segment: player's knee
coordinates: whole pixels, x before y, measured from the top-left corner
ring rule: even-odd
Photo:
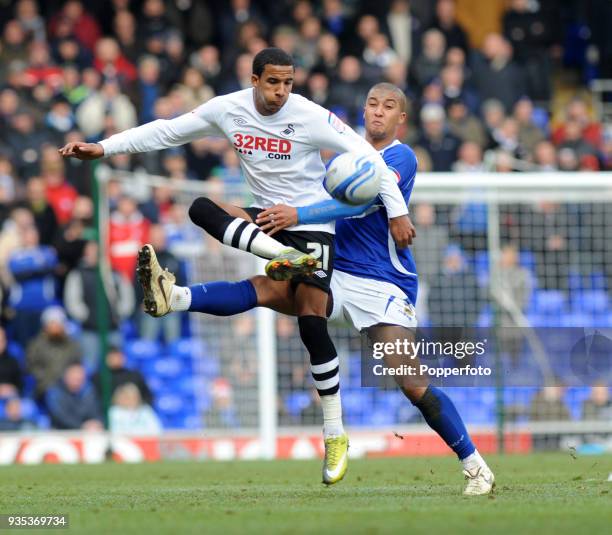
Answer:
[[[199,197],[194,200],[189,209],[188,215],[193,223],[203,228],[207,228],[212,220],[213,221],[219,210],[219,207],[213,201],[206,197]]]
[[[311,362],[316,364],[319,359],[324,362],[336,355],[336,351],[327,329],[327,320],[321,316],[301,316],[297,319],[301,338],[311,357]]]

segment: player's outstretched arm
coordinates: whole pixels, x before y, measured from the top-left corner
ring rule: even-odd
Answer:
[[[108,157],[120,153],[140,153],[180,146],[207,135],[219,135],[220,131],[217,126],[216,117],[220,108],[218,97],[189,112],[170,120],[160,119],[116,134],[95,144],[89,143],[71,143],[61,148],[59,152],[65,157],[75,157],[81,159],[95,159],[104,156]]]

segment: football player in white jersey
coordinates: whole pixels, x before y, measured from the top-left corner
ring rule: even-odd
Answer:
[[[293,59],[278,48],[267,48],[258,53],[253,60],[252,88],[213,98],[191,112],[170,120],[158,120],[114,135],[97,143],[71,142],[60,149],[61,156],[89,160],[120,153],[138,153],[178,146],[205,136],[226,136],[240,157],[241,168],[255,200],[254,206],[249,208],[236,207],[201,197],[193,202],[189,214],[193,222],[224,243],[270,260],[266,266],[266,274],[273,280],[291,280],[288,289],[297,314],[301,339],[309,352],[313,379],[322,401],[326,455],[323,470],[324,482],[331,484],[341,480],[346,470],[348,440],[342,424],[337,353],[327,331],[326,307],[334,256],[333,222],[299,225],[277,233],[275,238],[265,235],[254,222],[260,212],[275,205],[302,206],[330,199],[322,184],[325,169],[319,153],[322,148],[340,152],[360,150],[374,158],[382,176],[380,194],[388,214],[390,232],[398,247],[407,247],[411,235],[406,203],[397,185],[395,174],[389,170],[376,150],[329,111],[298,95],[291,94],[294,72]],[[139,278],[144,290],[146,310],[153,316],[162,316],[170,311],[170,303],[180,301],[182,307],[197,310],[204,293],[217,303],[219,314],[232,314],[257,305],[257,293],[250,281],[238,283],[241,299],[234,307],[227,307],[224,287],[175,292],[173,275],[161,271],[152,247],[146,244],[140,251],[138,260]]]
[[[367,331],[371,342],[393,342],[397,340],[413,340],[417,321],[414,308],[418,284],[417,270],[410,250],[396,248],[390,238],[385,209],[379,199],[367,206],[354,207],[332,200],[298,208],[280,204],[260,213],[256,220],[263,230],[273,233],[300,223],[324,222],[337,217],[337,250],[328,308],[330,319],[350,324],[360,331]],[[456,454],[461,463],[467,482],[464,494],[473,496],[491,493],[494,483],[494,475],[476,448],[453,402],[441,389],[429,384],[425,377],[394,375],[404,395],[419,409],[428,424]],[[380,83],[369,91],[364,112],[367,139],[378,149],[387,165],[396,173],[399,186],[408,203],[416,176],[417,163],[413,150],[396,139],[397,127],[406,120],[406,97],[400,89],[390,84]],[[256,289],[258,306],[265,306],[290,315],[293,309],[292,295],[286,282],[278,282],[260,276],[240,283],[231,283],[220,281],[191,286],[191,292],[200,292],[200,286],[214,292],[219,286],[225,290],[225,308],[232,302],[242,303],[239,284],[251,283]],[[220,314],[219,306],[203,293],[203,298],[188,310],[212,314]],[[385,360],[387,366],[396,368],[405,362],[405,356],[389,355]],[[171,311],[186,310],[179,299],[172,303]],[[180,289],[172,289],[173,295],[180,295]]]

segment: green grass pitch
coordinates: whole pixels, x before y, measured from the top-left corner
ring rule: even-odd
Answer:
[[[612,456],[575,457],[569,454],[542,454],[526,456],[490,456],[488,460],[497,477],[497,490],[491,497],[469,498],[461,496],[463,481],[458,464],[452,457],[351,460],[346,480],[328,489],[319,483],[320,465],[318,461],[227,462],[174,462],[134,465],[126,464],[14,466],[0,468],[0,513],[45,514],[69,514],[70,529],[52,532],[121,534],[246,533],[338,533],[475,534],[589,534],[612,533],[612,482],[606,481],[612,469]]]

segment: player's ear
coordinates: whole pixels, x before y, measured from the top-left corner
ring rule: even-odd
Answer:
[[[259,80],[259,76],[255,74],[252,74],[251,76],[251,80],[252,86],[257,87],[258,85]]]
[[[405,112],[401,112],[399,118],[399,124],[403,124],[406,122],[407,118],[407,113]]]

